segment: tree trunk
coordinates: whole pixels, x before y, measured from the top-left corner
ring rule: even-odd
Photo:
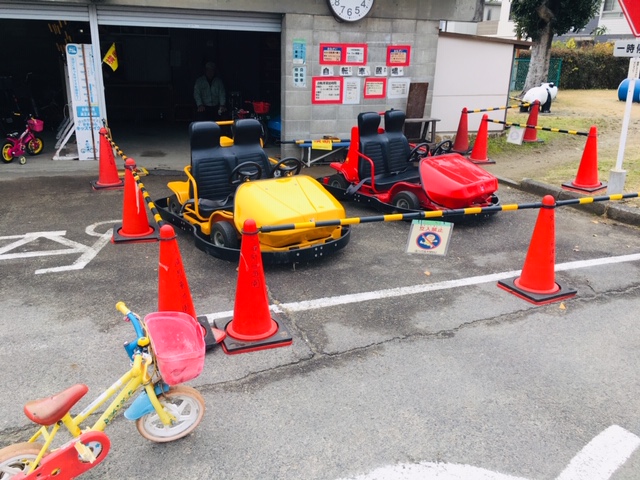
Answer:
[[[523,90],[523,93],[534,87],[540,86],[541,83],[548,81],[548,73],[550,61],[551,50],[551,46],[553,35],[550,23],[546,23],[545,27],[540,32],[540,37],[539,41],[535,42],[532,47],[531,56],[529,67]]]

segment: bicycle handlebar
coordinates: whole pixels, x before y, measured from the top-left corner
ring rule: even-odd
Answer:
[[[132,324],[135,330],[137,337],[136,341],[142,338],[146,338],[143,328],[140,321],[136,315],[126,306],[124,302],[121,301],[116,304],[116,309],[126,316]]]

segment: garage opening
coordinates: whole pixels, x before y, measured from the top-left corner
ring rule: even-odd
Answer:
[[[186,134],[186,124],[194,120],[196,111],[193,91],[195,79],[204,73],[204,64],[209,61],[216,63],[226,91],[227,113],[230,119],[234,108],[242,108],[246,101],[261,101],[270,103],[269,116],[279,115],[281,100],[281,49],[280,18],[275,16],[251,18],[213,14],[207,19],[207,12],[181,16],[179,11],[157,12],[146,9],[138,16],[135,11],[124,12],[98,9],[98,25],[102,55],[115,43],[119,67],[114,71],[106,64],[102,64],[107,114],[112,129],[126,130],[128,136],[135,134],[136,128],[148,128],[150,124],[169,127],[176,126]],[[20,54],[5,48],[0,54],[0,114],[3,130],[12,130],[16,127],[8,124],[14,110],[38,115],[44,119],[46,130],[53,131],[69,113],[66,93],[64,44],[69,43],[91,43],[89,21],[55,20],[55,12],[46,12],[46,19],[0,18],[0,27]],[[193,22],[194,16],[200,19],[198,25]],[[138,24],[144,13],[144,24]],[[195,28],[186,28],[180,25],[190,25]]]

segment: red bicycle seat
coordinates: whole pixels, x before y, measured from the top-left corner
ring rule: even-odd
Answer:
[[[24,407],[24,412],[29,419],[38,424],[47,426],[58,422],[88,391],[88,386],[81,384],[76,384],[53,396],[28,402]]]

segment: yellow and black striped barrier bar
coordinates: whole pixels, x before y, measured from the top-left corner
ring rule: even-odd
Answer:
[[[136,167],[132,168],[132,173],[138,187],[142,193],[144,199],[147,206],[152,214],[154,219],[158,225],[158,226],[162,226],[165,222],[160,215],[156,207],[144,185],[141,181]],[[125,168],[129,168],[127,165]]]
[[[116,152],[122,159],[122,160],[126,162],[126,160],[130,157],[127,157],[121,149],[117,146],[113,140],[110,135],[110,131],[107,127],[105,137]]]
[[[490,107],[490,108],[467,110],[467,113],[477,113],[494,111],[505,110],[513,108],[528,107],[532,104],[529,103],[519,103],[521,104],[516,104],[497,107]]]
[[[400,214],[391,214],[319,221],[315,222],[303,222],[279,225],[258,227],[258,232],[265,233],[289,230],[315,228],[331,226],[343,226],[379,222],[404,221],[418,219],[436,219],[441,218],[445,220],[450,216],[475,215],[485,213],[494,213],[504,211],[512,211],[530,209],[549,208],[541,202],[530,203],[498,205],[486,207],[475,207],[435,211],[422,211]],[[640,194],[636,193],[619,194],[571,199],[556,201],[552,208],[564,206],[589,204],[602,201],[615,201],[632,198],[638,198]]]
[[[549,131],[558,133],[562,133],[575,135],[588,136],[589,134],[588,132],[584,132],[573,130],[565,130],[556,128],[537,126],[518,123],[497,120],[491,119],[487,119],[488,122],[503,124],[509,126],[513,126],[525,128],[529,128],[538,130]]]

